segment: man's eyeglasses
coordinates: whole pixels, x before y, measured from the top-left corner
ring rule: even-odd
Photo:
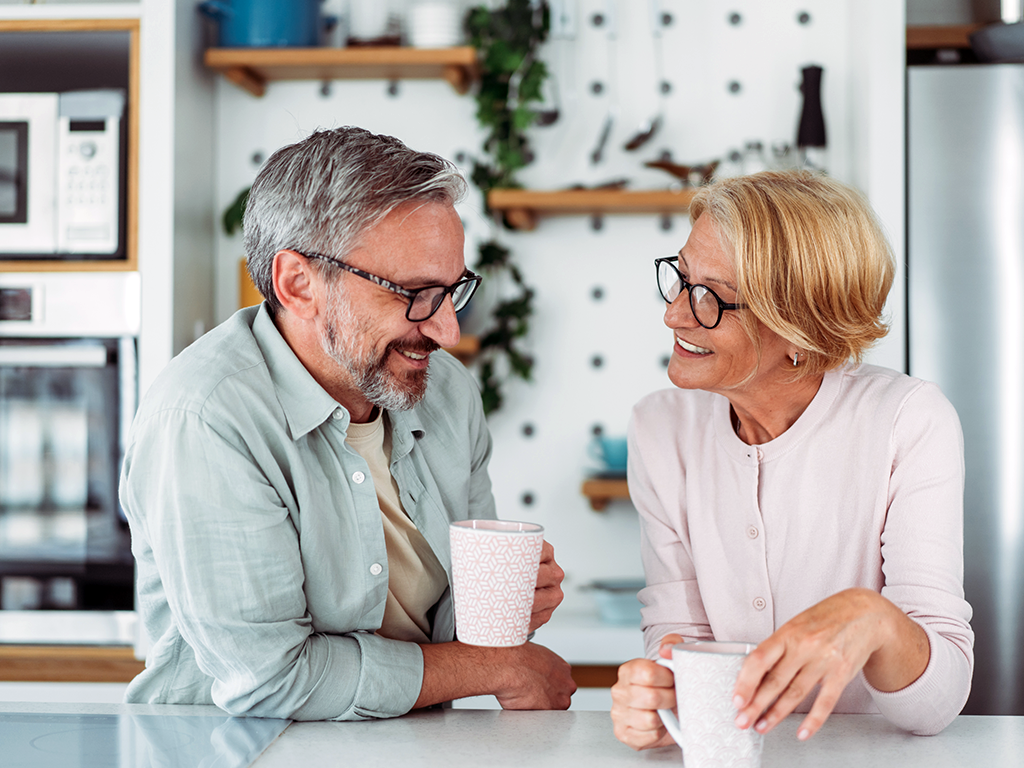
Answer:
[[[408,289],[377,276],[346,264],[333,257],[316,253],[299,253],[307,258],[325,260],[344,270],[378,285],[408,299],[409,303],[405,315],[410,322],[422,322],[430,318],[442,304],[446,296],[451,295],[454,308],[457,313],[468,304],[482,280],[480,276],[466,269],[463,278],[451,286],[428,286],[416,289]]]
[[[669,304],[673,303],[683,290],[689,290],[689,304],[695,318],[703,328],[714,329],[720,322],[724,311],[746,308],[746,304],[725,302],[708,286],[701,284],[691,284],[682,276],[677,267],[678,256],[655,258],[658,286],[662,296]]]

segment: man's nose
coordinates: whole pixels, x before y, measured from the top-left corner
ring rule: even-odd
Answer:
[[[450,295],[444,298],[441,305],[432,316],[420,324],[423,335],[431,339],[444,348],[455,346],[460,338],[460,330],[453,302]]]

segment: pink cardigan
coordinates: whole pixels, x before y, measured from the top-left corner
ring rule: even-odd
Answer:
[[[923,627],[930,642],[930,661],[923,675],[904,690],[888,693],[874,690],[861,675],[848,685],[834,710],[838,713],[881,713],[899,727],[921,735],[939,732],[960,712],[969,694],[973,665],[971,609],[963,596],[963,442],[957,413],[935,385],[883,368],[864,366],[829,372],[809,407],[786,433],[764,445],[748,446],[733,433],[728,399],[711,393],[676,389],[655,392],[636,404],[630,426],[628,481],[631,497],[641,516],[641,550],[648,586],[640,592],[647,656],[655,658],[661,637],[674,631],[686,638],[760,642],[793,616],[836,592],[855,586],[878,590]]]

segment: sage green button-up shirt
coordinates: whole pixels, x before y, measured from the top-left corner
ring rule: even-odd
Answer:
[[[388,586],[387,553],[376,494],[366,461],[344,444],[350,415],[317,384],[278,332],[265,306],[244,309],[186,349],[168,365],[143,399],[131,430],[120,483],[120,500],[129,521],[136,560],[140,616],[150,644],[146,670],[129,685],[127,702],[214,704],[233,714],[298,719],[358,719],[397,716],[410,710],[422,688],[423,660],[419,645],[379,637]],[[431,356],[429,385],[422,401],[410,411],[390,413],[393,444],[391,467],[403,505],[452,579],[447,529],[449,521],[496,516],[487,467],[492,447],[475,382],[462,365],[444,352]],[[455,637],[450,587],[435,609],[432,642],[445,642]]]

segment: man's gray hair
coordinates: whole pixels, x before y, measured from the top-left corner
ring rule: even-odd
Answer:
[[[396,138],[349,126],[315,132],[304,140],[277,150],[261,168],[250,190],[243,219],[244,246],[249,274],[274,313],[281,307],[273,287],[273,259],[280,250],[320,253],[345,261],[364,233],[402,204],[437,202],[455,205],[466,193],[466,182],[453,164],[438,155],[412,150]],[[340,270],[320,258],[312,263],[326,276]]]

